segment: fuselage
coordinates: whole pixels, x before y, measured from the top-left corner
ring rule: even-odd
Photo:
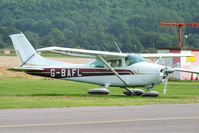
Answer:
[[[89,64],[66,64],[61,66],[59,65],[51,67],[51,66],[44,67],[43,70],[37,70],[27,71],[28,74],[41,76],[55,78],[70,80],[75,81],[84,82],[102,85],[108,84],[111,86],[127,87],[109,68],[97,68],[92,66],[91,63],[87,63]],[[127,83],[128,83],[128,87],[139,87],[153,86],[163,81],[163,74],[161,73],[161,69],[163,69],[163,66],[152,63],[144,62],[139,62],[129,66],[123,67],[114,68],[117,73],[124,78]]]

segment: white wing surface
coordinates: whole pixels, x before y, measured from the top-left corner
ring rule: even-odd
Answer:
[[[45,51],[58,53],[67,55],[76,56],[83,56],[83,57],[87,55],[87,57],[96,58],[97,58],[98,55],[105,57],[119,57],[119,58],[123,57],[127,57],[127,54],[125,53],[108,52],[104,51],[88,50],[80,49],[70,48],[54,47],[47,47],[45,48],[37,49],[37,51],[41,52]]]
[[[128,54],[136,54],[134,53],[123,53],[111,52],[103,51],[89,50],[79,49],[71,48],[55,47],[47,47],[45,48],[38,49],[36,50],[42,52],[44,51],[53,52],[61,54],[69,55],[74,56],[80,56],[84,57],[97,58],[98,55],[102,56],[106,58],[120,58],[124,57],[123,58],[128,56]],[[138,54],[144,58],[161,58],[159,57],[163,58],[176,57],[184,57],[193,56],[193,54],[183,54],[185,53],[181,54],[169,53],[159,53],[161,54],[157,53],[158,54],[154,53],[148,53],[144,54]]]
[[[199,71],[197,70],[192,70],[181,68],[174,68],[175,71],[186,72],[190,73],[194,73],[199,74]]]
[[[178,53],[156,53],[158,54],[154,53],[148,53],[144,54],[139,54],[144,58],[161,58],[159,57],[163,58],[167,58],[178,57],[186,57],[195,56],[193,54],[189,54],[185,53],[187,54],[183,53],[184,54]]]

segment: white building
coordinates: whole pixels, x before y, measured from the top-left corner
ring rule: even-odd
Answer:
[[[198,70],[199,72],[199,49],[192,49],[188,48],[184,49],[174,48],[159,48],[158,51],[158,53],[191,53],[195,55],[192,57],[182,57],[168,58],[164,59],[166,67],[167,66],[171,66],[171,67],[177,64],[177,67],[183,68],[190,69]],[[171,78],[177,79],[184,80],[199,79],[199,75],[195,74],[188,73],[182,72],[174,72],[174,73],[170,75],[170,79]]]

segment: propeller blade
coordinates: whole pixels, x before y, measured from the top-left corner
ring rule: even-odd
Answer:
[[[180,63],[175,63],[177,64],[172,65],[172,68],[174,68],[180,65],[178,64]]]
[[[168,81],[168,74],[165,80],[164,89],[164,94],[166,94],[167,87]]]

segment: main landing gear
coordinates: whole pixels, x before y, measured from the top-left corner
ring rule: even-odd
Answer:
[[[143,90],[139,89],[131,89],[125,88],[127,89],[123,91],[123,95],[124,94],[128,96],[135,96],[150,97],[155,97],[159,96],[159,93],[155,91],[151,91],[151,88],[153,87],[148,87],[147,89],[149,90],[145,92]],[[111,92],[107,89],[109,86],[109,84],[107,84],[103,87],[105,88],[98,88],[90,89],[88,90],[88,94],[103,95],[107,95]]]
[[[88,90],[88,94],[92,94],[101,95],[107,95],[111,92],[107,89],[109,86],[109,84],[107,84],[103,87],[105,88],[98,88],[90,89]]]
[[[129,90],[125,89],[127,90],[123,91],[123,95],[124,94],[128,96],[139,96],[143,94],[145,92],[143,90],[139,89],[127,89]]]
[[[150,97],[155,97],[159,96],[159,93],[155,91],[151,91],[151,88],[148,88],[149,91],[144,92],[143,90],[139,89],[127,89],[122,93],[128,96],[135,96]]]

